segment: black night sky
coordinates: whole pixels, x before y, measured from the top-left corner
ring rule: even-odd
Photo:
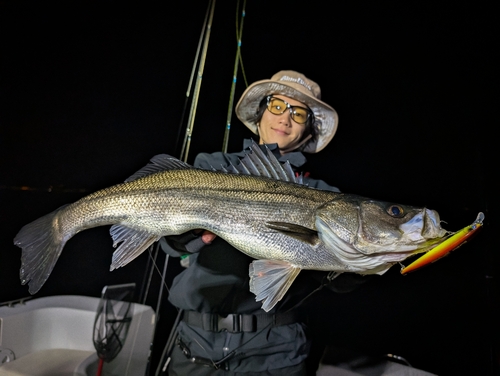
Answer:
[[[457,1],[448,7],[413,2],[285,1],[248,0],[243,27],[241,54],[248,83],[270,77],[281,69],[299,70],[322,85],[322,99],[338,111],[340,118],[338,134],[323,152],[310,156],[309,172],[344,191],[384,200],[429,207],[438,211],[446,229],[456,231],[473,222],[480,210],[486,214],[485,226],[476,238],[437,263],[404,277],[396,266],[378,280],[350,294],[332,294],[331,301],[324,301],[325,321],[320,327],[329,344],[402,355],[418,368],[441,375],[497,374],[499,368],[498,293],[498,252],[492,240],[498,224],[498,200],[492,197],[498,191],[495,128],[498,123],[498,28],[493,9],[479,2]],[[189,81],[208,3],[199,1],[141,5],[113,1],[91,2],[60,2],[0,1],[0,303],[30,295],[19,282],[20,250],[11,242],[22,225],[96,190],[122,182],[157,153],[179,154],[178,134],[184,135],[183,110]],[[188,162],[199,152],[221,151],[236,53],[236,0],[216,3]],[[105,284],[134,282],[143,287],[147,254],[120,270],[108,272],[113,247],[107,228],[97,228],[80,233],[69,241],[49,279],[37,296],[76,294],[98,296]],[[243,139],[252,135],[233,115],[228,151],[240,151]],[[165,300],[162,306],[161,326],[156,338],[160,351],[176,312]],[[236,88],[236,101],[246,86],[240,66]],[[170,279],[180,270],[175,259],[169,267]],[[157,307],[153,296],[147,304]]]

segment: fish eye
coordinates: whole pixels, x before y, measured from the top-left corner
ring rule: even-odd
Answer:
[[[390,205],[387,209],[387,213],[393,217],[400,218],[404,216],[405,214],[405,212],[403,208],[399,205]]]

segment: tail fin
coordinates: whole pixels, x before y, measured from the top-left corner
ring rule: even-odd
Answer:
[[[60,208],[55,211],[44,216],[23,227],[19,232],[14,239],[14,244],[22,249],[20,274],[21,284],[29,284],[29,291],[32,295],[38,292],[50,275],[66,241],[56,234],[57,229],[53,225],[53,221],[57,214],[62,208]]]

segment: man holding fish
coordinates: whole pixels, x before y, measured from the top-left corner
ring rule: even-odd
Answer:
[[[176,329],[176,343],[170,356],[168,375],[221,375],[238,374],[281,375],[307,375],[306,361],[311,346],[304,323],[306,317],[299,304],[309,293],[326,281],[327,273],[310,271],[315,276],[306,275],[293,285],[283,299],[269,312],[263,311],[254,294],[250,292],[248,266],[252,260],[209,231],[205,231],[164,238],[161,242],[165,251],[174,256],[183,255],[182,263],[188,267],[175,278],[169,297],[171,303],[183,311],[183,317]],[[294,71],[281,71],[268,80],[259,81],[249,86],[236,106],[236,115],[249,129],[259,137],[259,144],[267,146],[281,163],[289,162],[296,172],[307,162],[302,152],[315,153],[327,146],[337,130],[338,118],[336,111],[320,99],[320,87],[302,74]],[[209,170],[226,168],[231,164],[237,165],[247,152],[251,141],[245,140],[245,150],[239,153],[200,153],[193,166]],[[337,192],[340,190],[321,181],[305,176],[303,182],[310,187]],[[352,288],[365,277],[346,273],[347,278],[353,276]]]

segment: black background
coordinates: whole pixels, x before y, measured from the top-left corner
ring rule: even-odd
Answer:
[[[345,191],[383,200],[428,207],[438,211],[446,229],[456,231],[472,222],[480,210],[486,214],[485,226],[478,236],[445,259],[403,278],[395,266],[386,275],[350,294],[334,295],[324,303],[324,322],[318,323],[325,341],[333,345],[404,356],[413,366],[441,375],[498,374],[498,250],[493,240],[497,227],[497,186],[496,127],[498,123],[497,22],[492,9],[479,2],[458,1],[446,6],[418,2],[278,1],[252,0],[246,4],[241,50],[247,83],[270,77],[281,69],[299,70],[322,85],[322,99],[339,111],[339,131],[325,150],[310,157],[310,173]],[[143,5],[114,2],[0,2],[0,302],[28,296],[27,287],[19,284],[20,251],[11,241],[23,225],[86,194],[123,181],[157,153],[179,154],[178,134],[184,137],[185,122],[181,124],[187,89],[208,3],[191,1]],[[200,151],[221,151],[228,109],[236,50],[236,2],[218,1],[215,9],[188,162]],[[37,296],[76,294],[99,296],[103,285],[135,281],[142,288],[147,254],[119,270],[108,272],[113,249],[107,227],[82,232],[69,241],[50,277]],[[155,364],[168,333],[175,310],[164,300],[151,364]],[[240,151],[242,138],[253,135],[233,116],[228,151]],[[240,66],[236,88],[236,101],[246,87]],[[167,284],[179,269],[176,259],[169,266]],[[150,296],[147,303],[156,308],[155,296]]]

